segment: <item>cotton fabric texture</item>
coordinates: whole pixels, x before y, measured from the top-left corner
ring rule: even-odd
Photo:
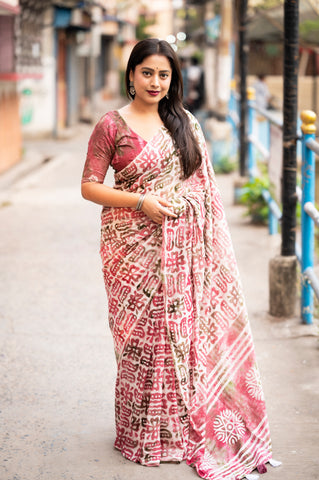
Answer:
[[[156,194],[170,201],[178,218],[164,217],[162,225],[156,224],[141,211],[128,208],[102,207],[101,254],[105,284],[109,303],[109,323],[113,336],[118,369],[115,396],[116,437],[115,446],[128,459],[149,466],[156,466],[162,461],[187,461],[202,478],[214,480],[238,480],[258,467],[263,472],[265,463],[271,459],[271,443],[262,387],[256,362],[253,343],[237,267],[223,207],[201,129],[196,119],[188,114],[204,160],[201,166],[188,180],[183,180],[179,157],[168,130],[162,126],[149,143],[140,138],[134,157],[115,173],[115,188],[131,192]],[[114,156],[138,138],[116,111],[101,118],[91,137],[83,180],[103,182],[106,171]]]

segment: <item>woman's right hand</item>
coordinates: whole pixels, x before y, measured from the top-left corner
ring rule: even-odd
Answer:
[[[158,196],[150,194],[147,194],[144,199],[143,204],[141,210],[152,220],[156,223],[161,224],[165,215],[170,217],[177,218],[177,215],[170,209],[174,206],[164,199]]]

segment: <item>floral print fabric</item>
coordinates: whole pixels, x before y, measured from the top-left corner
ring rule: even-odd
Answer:
[[[254,348],[235,259],[223,208],[201,130],[196,120],[190,114],[190,119],[203,156],[202,166],[187,180],[182,180],[180,162],[168,131],[163,126],[157,134],[127,166],[115,174],[115,188],[132,192],[151,192],[166,198],[173,204],[177,219],[165,217],[162,225],[155,224],[142,212],[127,208],[104,207],[102,212],[101,253],[105,283],[109,301],[109,323],[113,336],[118,368],[116,387],[116,446],[128,459],[150,466],[158,465],[161,461],[184,460],[195,468],[202,478],[214,480],[237,480],[271,459],[270,435],[260,379],[255,359]]]

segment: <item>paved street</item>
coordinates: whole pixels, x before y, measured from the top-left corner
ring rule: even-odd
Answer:
[[[92,127],[83,124],[70,140],[29,142],[27,154],[31,169],[0,177],[0,223],[1,227],[0,250],[0,275],[1,287],[0,310],[1,419],[0,442],[0,480],[152,480],[173,479],[194,480],[199,477],[186,465],[162,465],[158,468],[148,468],[130,463],[113,449],[114,429],[113,395],[115,376],[115,364],[112,341],[107,325],[107,307],[99,255],[99,207],[83,200],[80,195],[80,179],[86,152],[87,141]],[[264,480],[319,480],[319,356],[317,328],[300,325],[298,318],[282,321],[268,317],[268,262],[278,251],[280,238],[269,238],[266,228],[252,227],[243,216],[243,208],[232,204],[234,175],[218,177],[226,209],[246,296],[267,403],[273,442],[274,458],[282,461],[283,465],[276,469],[270,467]],[[41,165],[36,157],[51,159]]]

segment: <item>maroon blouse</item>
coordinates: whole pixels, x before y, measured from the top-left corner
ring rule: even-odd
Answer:
[[[82,183],[91,182],[103,183],[105,176],[110,165],[114,168],[115,171],[119,171],[126,167],[143,149],[147,142],[130,128],[117,110],[106,113],[96,125],[89,140],[87,155],[82,178]]]

